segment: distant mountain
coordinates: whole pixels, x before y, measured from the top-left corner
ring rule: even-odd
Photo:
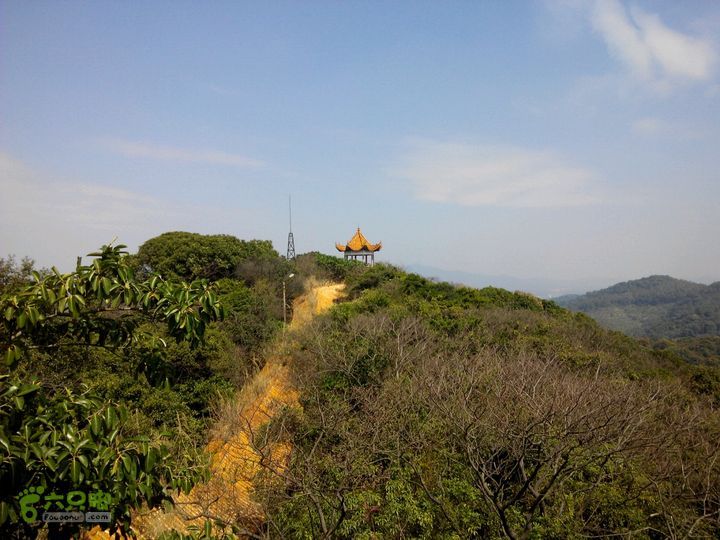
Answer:
[[[622,331],[630,335],[657,338],[675,338],[720,335],[720,282],[705,285],[666,276],[655,275],[636,280],[619,283],[608,288],[578,296],[570,295],[555,299],[557,303],[569,309],[586,313],[608,328]]]

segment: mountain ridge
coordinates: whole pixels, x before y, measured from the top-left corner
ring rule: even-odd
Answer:
[[[638,279],[621,282],[606,288],[577,296],[565,296],[554,299],[558,304],[569,309],[582,312],[594,318],[602,325],[608,328],[621,331],[636,337],[673,338],[720,335],[720,281],[706,285],[665,275],[652,275]]]

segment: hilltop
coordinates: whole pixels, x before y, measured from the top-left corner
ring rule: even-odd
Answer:
[[[720,282],[705,285],[666,276],[655,275],[614,285],[608,288],[577,296],[566,296],[555,299],[558,304],[571,310],[586,313],[607,328],[621,331],[632,336],[656,338],[679,338],[720,335]]]

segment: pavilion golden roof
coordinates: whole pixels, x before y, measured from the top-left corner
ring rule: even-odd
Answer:
[[[356,232],[350,240],[344,245],[336,243],[336,248],[342,252],[354,252],[365,251],[374,252],[379,251],[382,247],[382,242],[375,244],[370,243],[361,232],[360,228],[358,227]]]

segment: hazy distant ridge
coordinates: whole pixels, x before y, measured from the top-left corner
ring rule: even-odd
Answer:
[[[666,276],[655,275],[636,280],[619,283],[608,288],[578,296],[565,296],[556,299],[557,303],[570,309],[586,313],[608,328],[622,331],[631,335],[658,338],[664,337],[671,338],[713,335],[720,335],[720,282],[705,285]]]

